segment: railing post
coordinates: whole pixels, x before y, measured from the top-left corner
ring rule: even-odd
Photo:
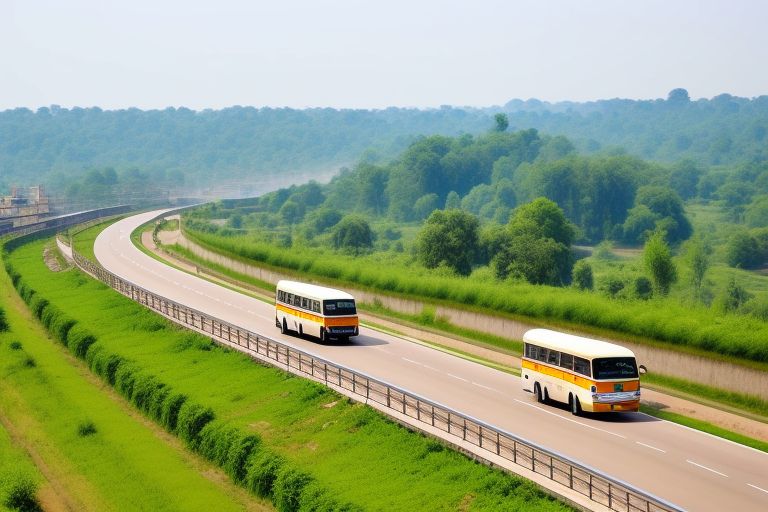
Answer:
[[[387,387],[387,407],[390,408],[391,408],[391,389],[388,385]]]

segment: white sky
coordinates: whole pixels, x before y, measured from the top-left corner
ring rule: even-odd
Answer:
[[[0,110],[22,106],[36,108],[43,105],[158,108],[181,106],[197,109],[244,105],[260,106],[379,108],[390,106],[436,107],[443,104],[481,106],[502,104],[513,98],[581,101],[604,98],[659,98],[675,87],[687,88],[692,98],[709,97],[725,92],[748,97],[768,94],[768,2],[761,0],[471,0],[276,0],[268,2],[257,0],[131,0],[0,0]]]

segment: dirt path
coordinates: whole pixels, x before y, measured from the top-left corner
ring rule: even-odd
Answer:
[[[713,407],[646,388],[643,389],[643,403],[657,409],[704,421],[733,432],[756,439],[768,442],[768,423],[759,421]],[[520,368],[520,358],[496,351],[490,348],[480,347],[454,338],[409,326],[370,314],[361,314],[361,320],[398,332],[415,342],[435,345],[439,348],[460,352],[507,367]],[[190,273],[200,275],[200,267],[177,258],[158,248],[152,239],[151,233],[145,233],[141,236],[144,246],[160,257],[169,261],[175,266]],[[172,232],[160,232],[158,236],[162,244],[173,244],[179,239],[179,231]],[[231,287],[233,282],[220,279],[206,273],[203,277],[212,281],[223,283]],[[268,299],[273,299],[270,295],[257,289],[247,288],[248,293],[256,293]]]

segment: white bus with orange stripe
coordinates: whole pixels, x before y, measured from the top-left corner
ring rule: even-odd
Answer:
[[[541,404],[553,400],[568,404],[573,415],[579,415],[582,411],[599,412],[624,411],[638,411],[640,400],[640,383],[637,363],[633,352],[626,348],[615,344],[543,329],[535,329],[525,332],[521,377],[523,389],[532,392]]]
[[[345,292],[329,288],[293,281],[282,280],[277,283],[276,292],[276,326],[280,328],[282,333],[286,334],[292,331],[301,335],[305,334],[315,336],[324,342],[331,338],[335,338],[345,341],[351,336],[359,335],[359,324],[354,297]]]

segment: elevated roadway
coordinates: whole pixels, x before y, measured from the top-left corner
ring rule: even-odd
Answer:
[[[274,308],[260,301],[172,268],[142,253],[130,240],[130,233],[162,212],[156,211],[133,216],[120,221],[103,231],[96,240],[94,250],[97,260],[108,270],[150,291],[250,330],[264,333],[285,343],[400,386],[520,436],[651,493],[688,510],[768,511],[768,454],[639,413],[621,413],[600,417],[574,417],[566,409],[538,404],[530,393],[523,392],[517,377],[410,342],[395,336],[362,327],[360,336],[343,345],[325,345],[281,334],[275,324]]]

